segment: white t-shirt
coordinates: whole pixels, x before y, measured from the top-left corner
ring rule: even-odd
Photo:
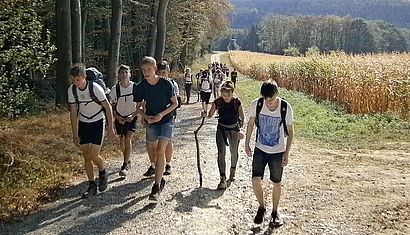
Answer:
[[[286,149],[286,142],[284,134],[284,129],[281,123],[281,118],[280,109],[281,100],[279,97],[279,104],[275,111],[271,111],[266,107],[266,102],[264,99],[263,105],[261,111],[259,115],[259,121],[258,138],[255,145],[256,147],[265,152],[271,154],[284,152]],[[286,125],[292,125],[293,121],[293,110],[289,102],[288,105],[285,120],[286,118]],[[249,106],[248,115],[251,117],[256,117],[256,107],[259,98],[252,101],[250,108]]]
[[[178,96],[179,96],[179,87],[177,83],[174,79],[170,78],[169,79],[174,87],[175,95]]]
[[[101,105],[93,101],[91,98],[89,90],[89,83],[88,81],[86,87],[83,91],[76,86],[79,104],[79,120],[83,122],[88,122],[88,123],[97,121],[105,117],[104,112],[100,111],[102,107]],[[98,101],[102,102],[106,100],[106,97],[103,88],[95,82],[93,84],[93,90],[96,97]],[[76,101],[73,94],[72,89],[73,84],[72,83],[68,89],[68,103],[73,105]],[[99,112],[101,113],[90,119],[85,117],[91,117]]]
[[[117,97],[117,91],[116,86],[118,85],[113,86],[111,90],[111,94],[112,100],[116,100],[117,102],[116,106],[116,110],[121,116],[126,117],[135,112],[136,110],[136,102],[133,101],[134,95],[133,97],[133,92],[134,82],[131,81],[128,86],[128,87],[124,88],[124,87],[120,85],[120,96],[122,97]]]

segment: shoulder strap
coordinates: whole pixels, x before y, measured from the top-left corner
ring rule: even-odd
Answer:
[[[78,105],[79,101],[77,92],[77,88],[73,83],[72,88],[72,92],[75,100]]]
[[[94,92],[94,82],[92,81],[88,81],[89,85],[89,87],[88,87],[91,99],[98,104],[101,105],[101,103],[96,96]]]
[[[264,98],[265,97],[260,97],[257,102],[256,110],[255,123],[257,127],[258,129],[259,127],[259,115],[263,106]]]
[[[116,95],[117,101],[121,96],[120,84],[118,82],[116,85]]]
[[[286,118],[287,106],[288,106],[286,101],[282,99],[281,100],[281,123],[282,123],[284,128],[284,132],[285,136],[288,136],[289,134],[286,123]]]

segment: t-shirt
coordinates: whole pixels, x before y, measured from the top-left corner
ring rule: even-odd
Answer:
[[[231,125],[239,122],[238,117],[239,117],[238,112],[239,107],[241,104],[241,100],[240,102],[239,98],[233,97],[231,101],[227,104],[221,96],[214,101],[216,108],[218,111],[218,115],[219,117],[218,122],[225,125]]]
[[[185,85],[186,84],[192,84],[192,74],[188,73],[187,72],[184,76]]]
[[[111,95],[112,99],[117,101],[117,103],[115,107],[116,111],[119,115],[123,117],[127,117],[128,116],[136,111],[136,104],[133,99],[133,92],[134,82],[130,81],[129,86],[124,88],[124,87],[119,84],[116,85],[112,87],[110,95]],[[120,89],[120,97],[117,97],[117,90],[116,86],[119,85]]]
[[[237,73],[238,72],[235,71],[231,72],[231,77],[232,79],[236,79],[237,77]]]
[[[102,108],[102,106],[92,100],[90,95],[89,88],[89,81],[84,90],[82,90],[76,86],[79,104],[79,120],[83,122],[88,122],[88,123],[97,121],[105,117],[104,112],[100,111]],[[102,102],[106,100],[106,97],[103,88],[95,82],[93,84],[93,90],[96,97],[98,101]],[[76,103],[72,90],[73,85],[72,83],[68,89],[68,104],[72,104]],[[89,119],[85,117],[91,117],[99,112],[101,112],[94,117]]]
[[[286,149],[286,142],[284,134],[284,129],[281,123],[281,119],[280,108],[281,99],[279,98],[279,104],[277,108],[273,111],[269,110],[266,105],[266,101],[264,99],[263,105],[261,111],[259,115],[259,119],[258,138],[255,145],[256,147],[265,152],[271,154],[284,152]],[[292,108],[290,104],[288,104],[285,120],[287,125],[291,125],[293,122],[293,112]],[[254,99],[249,108],[248,113],[250,117],[256,117],[256,108],[258,99]]]
[[[171,104],[171,98],[175,96],[175,92],[174,87],[170,81],[166,78],[160,77],[158,82],[153,85],[149,84],[147,80],[145,79],[138,83],[134,96],[134,101],[139,102],[146,101],[146,114],[149,115],[154,116],[168,108]],[[152,124],[154,125],[160,125],[167,122],[172,120],[171,112],[162,117],[162,119],[158,122]]]

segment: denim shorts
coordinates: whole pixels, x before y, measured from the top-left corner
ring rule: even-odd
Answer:
[[[172,138],[173,134],[173,130],[174,124],[173,120],[170,121],[162,124],[146,124],[146,137],[148,142],[153,142],[159,140],[157,139],[162,139],[169,140]]]
[[[270,173],[270,180],[275,183],[277,183],[281,182],[283,170],[282,163],[282,157],[284,153],[283,152],[281,153],[269,154],[255,147],[253,156],[252,165],[252,177],[259,177],[263,178],[264,172],[264,170],[267,164],[269,165]]]

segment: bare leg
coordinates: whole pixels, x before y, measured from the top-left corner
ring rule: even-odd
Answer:
[[[281,183],[273,183],[272,199],[273,205],[273,211],[277,211],[280,197],[281,193]]]
[[[163,175],[165,164],[165,151],[168,144],[170,140],[160,139],[159,138],[156,150],[157,160],[156,158],[155,169],[155,184],[159,184],[161,182]]]
[[[254,193],[258,201],[259,205],[259,207],[265,207],[264,199],[263,195],[263,191],[261,185],[261,177],[253,177],[252,180],[252,184]]]

